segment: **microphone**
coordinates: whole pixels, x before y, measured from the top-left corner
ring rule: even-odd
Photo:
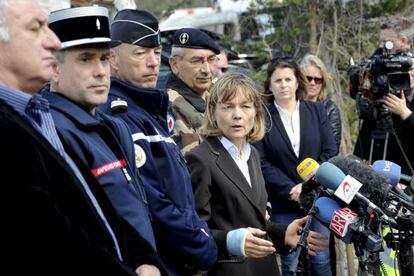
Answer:
[[[298,174],[303,181],[306,182],[313,179],[314,181],[314,177],[319,167],[319,165],[314,159],[307,157],[309,158],[306,158],[298,165],[296,169]]]
[[[328,225],[328,228],[337,235],[346,243],[351,243],[352,232],[349,229],[350,224],[354,224],[358,222],[357,214],[347,207],[343,208],[335,201],[330,198],[326,197],[320,197],[315,204],[318,209],[316,216],[320,221]]]
[[[337,166],[344,174],[350,175],[361,183],[365,183],[364,184],[359,192],[363,195],[371,200],[375,205],[380,206],[384,203],[391,188],[389,179],[375,172],[371,167],[351,158],[339,157],[338,156],[332,158],[327,161]]]
[[[356,213],[347,207],[341,208],[339,204],[331,198],[325,197],[320,197],[315,204],[319,210],[316,216],[322,223],[329,225],[329,229],[339,238],[347,244],[353,243],[364,244],[364,246],[368,251],[375,252],[379,251],[382,247],[382,239],[369,230],[361,231],[362,224]]]
[[[316,171],[319,167],[319,165],[316,161],[311,158],[305,158],[296,168],[298,174],[303,181],[302,188],[299,198],[299,203],[302,209],[306,210],[310,210],[317,194],[317,190],[321,188],[320,184],[316,181],[315,176]]]
[[[354,198],[365,206],[370,208],[378,214],[380,215],[380,219],[398,228],[397,223],[389,218],[378,206],[363,195],[358,192],[363,185],[356,179],[349,175],[345,175],[338,167],[333,164],[329,162],[324,162],[319,168],[316,173],[316,178],[322,186],[336,191],[334,193],[336,197],[337,197],[347,204],[349,204]]]
[[[384,160],[378,160],[373,163],[373,167],[374,171],[385,177],[387,177],[390,181],[390,183],[396,193],[403,198],[411,202],[412,200],[407,194],[398,187],[399,182],[400,184],[401,172],[401,167],[397,164],[390,161]]]

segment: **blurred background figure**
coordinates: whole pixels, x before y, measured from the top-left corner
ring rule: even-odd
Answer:
[[[217,55],[218,59],[217,65],[216,78],[218,78],[222,76],[227,70],[229,65],[228,62],[228,55],[225,48],[221,47],[220,48],[220,54]]]
[[[305,76],[307,80],[306,91],[304,98],[305,100],[314,101],[318,101],[322,102],[326,110],[329,121],[330,121],[335,140],[338,150],[340,146],[341,140],[342,129],[341,122],[341,118],[339,109],[335,102],[328,97],[329,91],[331,88],[330,81],[330,77],[327,71],[324,63],[315,55],[307,54],[303,58],[300,62],[300,67]]]
[[[271,60],[267,69],[267,78],[265,82],[265,91],[270,99],[268,106],[271,118],[267,124],[270,128],[261,141],[255,144],[261,156],[261,164],[267,190],[272,207],[271,221],[282,223],[289,223],[303,215],[298,202],[302,187],[302,181],[295,169],[303,159],[309,157],[321,163],[336,155],[338,151],[329,121],[325,109],[321,103],[301,100],[306,92],[306,81],[295,59],[288,57],[282,57]],[[311,269],[312,275],[331,275],[329,250],[327,249],[311,258]],[[283,275],[288,275],[289,267],[294,255],[282,256],[282,267]],[[329,230],[314,219],[310,229],[329,235]]]

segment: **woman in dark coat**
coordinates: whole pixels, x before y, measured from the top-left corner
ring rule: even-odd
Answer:
[[[306,86],[306,81],[294,58],[283,57],[273,60],[269,65],[267,71],[267,79],[265,83],[265,90],[271,99],[268,106],[270,115],[269,123],[270,129],[261,141],[255,144],[261,156],[261,166],[265,181],[266,187],[272,207],[271,220],[278,223],[290,223],[306,214],[300,207],[298,203],[302,188],[302,180],[299,176],[296,169],[301,161],[309,157],[321,163],[336,155],[337,149],[330,124],[327,117],[325,109],[321,103],[301,100]],[[312,275],[328,276],[332,275],[330,265],[329,250],[325,250],[310,258],[310,268]],[[282,269],[283,275],[289,275],[288,269],[293,261],[294,255],[282,256]],[[329,235],[329,230],[314,219],[311,225],[311,229]]]
[[[202,219],[206,220],[211,230],[219,250],[218,260],[215,266],[209,271],[207,275],[261,275],[279,275],[275,252],[284,253],[289,247],[293,247],[297,244],[298,238],[297,232],[302,224],[306,223],[306,218],[295,220],[289,225],[270,223],[266,210],[267,195],[260,167],[260,158],[258,152],[248,143],[260,140],[263,136],[265,131],[263,109],[259,94],[256,89],[254,84],[248,77],[238,74],[227,74],[218,80],[211,90],[207,105],[202,131],[207,137],[198,147],[188,153],[186,157],[191,173],[197,211]],[[313,251],[325,248],[325,243],[317,238],[327,238],[323,235],[312,232],[308,240]]]

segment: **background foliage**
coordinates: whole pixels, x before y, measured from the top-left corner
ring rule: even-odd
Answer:
[[[234,48],[240,53],[254,53],[257,57],[256,64],[264,64],[272,57],[279,55],[289,55],[299,58],[308,53],[316,54],[324,61],[330,73],[332,82],[331,96],[339,106],[342,112],[343,124],[343,133],[341,149],[341,153],[348,154],[352,152],[358,129],[358,117],[355,110],[355,104],[348,94],[348,78],[347,74],[348,64],[351,57],[358,63],[372,54],[378,45],[378,37],[380,26],[388,20],[397,20],[402,17],[408,17],[414,23],[414,0],[359,0],[355,1],[335,0],[284,0],[282,4],[271,0],[258,0],[258,6],[252,7],[250,16],[264,12],[272,15],[276,33],[254,43],[234,44]],[[175,9],[180,8],[211,5],[209,0],[183,0],[179,1],[165,0],[161,1],[145,0],[138,0],[137,5],[154,13],[160,18]],[[261,81],[265,76],[263,70],[258,70],[255,79]]]

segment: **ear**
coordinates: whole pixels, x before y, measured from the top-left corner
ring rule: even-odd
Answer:
[[[178,75],[179,72],[178,67],[177,61],[176,57],[169,57],[169,62],[172,72],[176,75]]]
[[[59,79],[59,74],[60,70],[59,61],[58,61],[55,59],[54,63],[53,61],[52,70],[52,79],[51,79],[53,83],[58,83]]]
[[[410,44],[410,42],[407,36],[404,35],[400,37],[401,46],[404,48],[409,48]]]
[[[116,73],[119,69],[119,59],[115,51],[111,49],[110,52],[110,58],[109,60],[112,71],[113,69]]]

